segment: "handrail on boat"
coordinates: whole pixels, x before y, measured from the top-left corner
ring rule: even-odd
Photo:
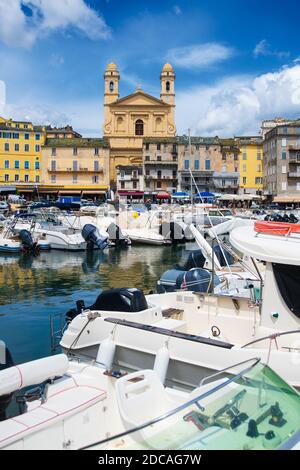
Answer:
[[[245,344],[246,345],[241,346],[241,348],[244,348],[248,346],[259,342],[264,340],[271,339],[275,339],[278,337],[291,334],[300,333],[300,329],[296,330],[291,330],[283,332],[274,333],[267,336],[256,339],[250,342]]]
[[[255,367],[262,359],[255,357],[239,363],[231,365],[219,372],[223,372],[238,366],[251,362],[252,364],[244,369],[239,373],[223,382],[217,385],[211,389],[188,401],[156,418],[153,419],[139,425],[134,428],[128,430],[97,442],[85,446],[79,449],[84,450],[88,449],[97,445],[102,445],[107,443],[113,440],[121,438],[128,435],[144,429],[168,418],[174,415],[188,407],[196,403],[198,407],[199,406],[198,402],[203,399],[209,396],[223,388],[233,382],[240,378],[246,373]]]
[[[230,366],[224,368],[210,375],[205,377],[201,380],[199,385],[200,387],[208,380],[212,378],[216,377],[224,372],[228,371],[228,370],[242,365],[249,362],[250,361],[254,360],[254,358],[252,359],[245,360]]]

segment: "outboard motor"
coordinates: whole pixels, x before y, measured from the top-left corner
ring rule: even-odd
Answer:
[[[213,250],[222,268],[228,265],[230,266],[234,263],[234,259],[231,253],[229,253],[224,247],[221,251],[221,249],[219,245],[215,245],[213,248]]]
[[[12,399],[13,395],[13,393],[9,394],[0,396],[0,421],[2,421],[6,419],[6,411]],[[11,355],[10,351],[6,347],[5,350],[5,363],[0,363],[0,371],[14,366],[14,362]]]
[[[134,288],[117,288],[104,291],[101,292],[93,305],[86,307],[83,300],[78,300],[76,303],[76,308],[70,309],[66,314],[66,322],[69,323],[79,314],[86,310],[112,311],[131,312],[139,312],[148,309],[148,305],[144,294],[141,290]]]
[[[194,268],[187,271],[182,271],[174,269],[166,271],[161,277],[157,284],[157,292],[159,293],[174,292],[181,289],[184,290],[190,290],[196,292],[208,292],[212,290],[213,286],[217,286],[220,282],[219,277],[215,275],[212,279],[212,273],[206,269],[200,268]]]
[[[285,213],[282,217],[284,222],[290,223],[291,221],[289,215]]]
[[[290,222],[293,223],[298,223],[298,219],[292,212],[289,217],[290,218]]]
[[[127,246],[128,244],[128,239],[122,232],[120,227],[114,223],[113,222],[108,226],[107,231],[109,238],[109,240],[113,242],[118,246]]]
[[[106,238],[102,236],[101,236],[97,227],[91,224],[85,224],[82,230],[82,236],[87,243],[87,248],[90,249],[97,249],[97,248],[102,250],[106,248],[108,245],[108,234]]]
[[[138,312],[148,309],[147,302],[144,294],[141,290],[134,288],[116,288],[103,291],[98,297],[95,303],[88,308],[91,310],[120,311],[125,312]]]
[[[162,274],[161,278],[158,280],[156,288],[157,292],[160,293],[173,292],[177,290],[180,290],[183,278],[186,273],[186,271],[178,269],[170,269],[172,270],[168,270]]]
[[[160,234],[164,236],[164,238],[169,239],[171,240],[173,244],[186,242],[185,241],[185,236],[184,229],[179,223],[175,222],[163,222],[160,227],[159,232]]]
[[[24,252],[33,252],[37,250],[38,248],[37,243],[33,241],[32,234],[27,230],[24,229],[19,232],[19,237],[22,243],[22,248]]]
[[[194,268],[184,274],[182,282],[181,289],[196,292],[201,292],[203,293],[208,292],[212,292],[214,287],[220,283],[218,276],[214,275],[209,271],[205,269],[201,268]]]
[[[203,254],[201,249],[197,249],[199,250],[193,250],[188,252],[188,256],[183,266],[183,271],[187,271],[193,268],[203,268],[205,263],[206,259]]]

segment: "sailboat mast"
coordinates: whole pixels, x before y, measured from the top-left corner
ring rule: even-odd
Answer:
[[[190,167],[190,178],[191,196],[191,206],[193,209],[193,181],[191,169]],[[191,148],[191,130],[189,127],[188,131],[189,143],[189,156],[190,166],[191,164],[191,153],[192,155]]]

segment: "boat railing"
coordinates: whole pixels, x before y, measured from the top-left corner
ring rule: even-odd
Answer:
[[[249,342],[242,346],[242,348],[245,348],[249,346],[257,343],[263,341],[268,340],[272,341],[272,340],[276,341],[276,338],[287,335],[293,334],[300,333],[300,329],[296,329],[298,330],[292,330],[281,332],[274,333],[267,336],[261,337]]]
[[[68,326],[65,320],[65,313],[57,313],[49,316],[50,328],[50,341],[51,353],[54,354],[60,347],[60,342],[64,332],[65,328]]]
[[[242,371],[227,379],[223,382],[216,385],[212,388],[175,408],[159,416],[141,424],[131,429],[127,430],[123,432],[100,441],[89,444],[79,450],[85,450],[95,446],[102,445],[106,444],[112,441],[135,433],[158,423],[165,420],[170,417],[173,416],[189,407],[190,406],[196,404],[197,408],[202,408],[199,403],[201,401],[217,392],[232,383],[238,380],[255,367],[258,363],[262,362],[260,358],[255,357],[239,363],[231,365],[219,372],[222,373],[225,371],[229,371],[237,367],[251,363],[247,367],[243,368]]]

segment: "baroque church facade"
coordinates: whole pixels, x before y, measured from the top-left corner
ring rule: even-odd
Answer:
[[[104,76],[105,87],[104,96],[104,113],[103,136],[109,141],[110,153],[110,179],[111,183],[116,181],[117,168],[123,166],[138,166],[143,164],[143,140],[149,138],[169,138],[176,136],[175,113],[175,74],[172,66],[168,63],[164,65],[160,75],[160,99],[150,95],[139,88],[133,93],[127,96],[120,98],[119,90],[120,80],[120,74],[117,67],[114,63],[110,63],[107,67]]]

